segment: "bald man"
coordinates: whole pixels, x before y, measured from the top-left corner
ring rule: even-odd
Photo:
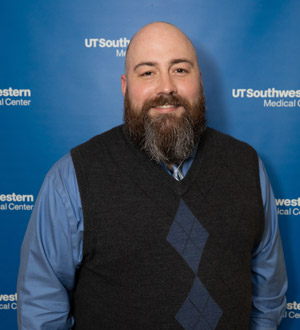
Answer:
[[[195,50],[189,38],[178,28],[168,23],[157,22],[145,26],[135,34],[127,50],[125,72],[121,77],[121,85],[124,98],[124,125],[112,129],[73,149],[51,169],[44,181],[23,242],[18,283],[18,326],[22,330],[48,329],[127,329],[246,330],[275,330],[283,315],[287,284],[284,260],[278,227],[273,193],[261,160],[250,146],[233,138],[206,127],[203,87]]]

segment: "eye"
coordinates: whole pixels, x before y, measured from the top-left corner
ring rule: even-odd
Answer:
[[[143,73],[142,72],[141,76],[149,76],[153,75],[153,72],[151,71],[147,71]]]
[[[185,73],[189,72],[185,69],[182,68],[179,68],[175,69],[175,72],[178,73]]]

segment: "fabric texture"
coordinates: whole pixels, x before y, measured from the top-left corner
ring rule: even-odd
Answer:
[[[74,319],[70,310],[70,297],[75,287],[77,270],[81,267],[83,259],[82,253],[84,229],[82,207],[74,166],[69,152],[57,162],[47,174],[36,201],[22,246],[20,267],[18,279],[18,329],[23,330],[69,330],[73,328]],[[277,218],[277,210],[271,185],[261,159],[259,159],[259,166],[260,184],[264,209],[265,231],[259,244],[252,252],[251,270],[252,292],[252,306],[249,330],[275,330],[280,322],[286,305],[285,293],[287,289],[287,280],[284,260]],[[184,176],[188,173],[196,156],[198,145],[196,145],[193,154],[185,160],[181,168]],[[160,164],[166,173],[171,177],[172,173],[164,164]],[[198,287],[194,281],[195,289],[201,288],[201,283]]]
[[[83,258],[72,300],[72,311],[75,318],[75,329],[92,329],[94,324],[98,324],[99,328],[110,329],[248,329],[251,309],[251,267],[252,253],[260,242],[264,229],[264,215],[261,196],[257,154],[250,146],[208,128],[200,143],[196,157],[186,177],[180,181],[176,181],[132,144],[120,126],[95,138],[71,151],[76,173],[83,207],[84,225]]]

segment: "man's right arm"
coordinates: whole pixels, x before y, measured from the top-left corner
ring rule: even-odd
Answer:
[[[70,153],[55,164],[46,177],[40,192],[26,232],[21,251],[21,260],[18,281],[18,324],[19,330],[68,330],[72,328],[74,322],[70,312],[69,298],[73,290],[76,269],[80,266],[82,255],[83,221],[81,203],[75,173]]]

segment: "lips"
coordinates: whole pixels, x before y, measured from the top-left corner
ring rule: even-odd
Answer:
[[[172,105],[166,104],[168,105],[163,105],[155,107],[156,108],[160,108],[165,109],[178,107],[176,105]]]
[[[156,105],[156,106],[151,109],[153,109],[158,112],[163,113],[170,113],[177,110],[179,106],[180,105],[172,104],[166,104],[162,105]]]
[[[151,99],[148,99],[143,105],[143,106],[142,110],[144,114],[147,114],[150,110],[153,114],[157,113],[161,113],[162,114],[167,113],[176,112],[181,108],[185,108],[184,103],[184,99],[177,95],[170,94],[168,95],[163,94],[159,96]]]

